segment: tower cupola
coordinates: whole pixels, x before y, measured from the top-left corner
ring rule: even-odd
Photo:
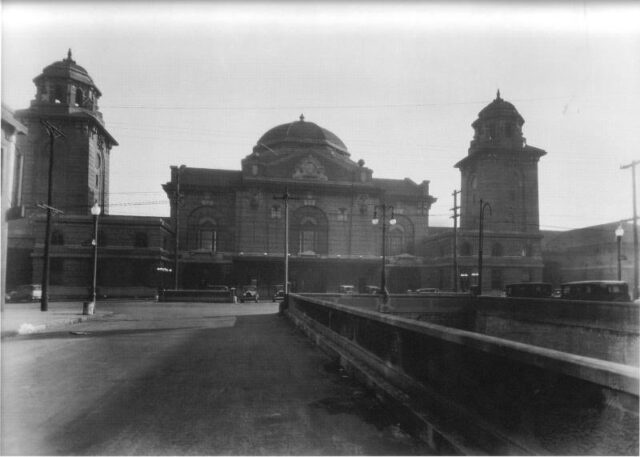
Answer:
[[[488,105],[479,112],[478,117],[472,124],[474,131],[474,136],[470,146],[469,155],[479,148],[486,146],[511,148],[518,147],[522,147],[525,143],[525,139],[522,135],[522,127],[524,120],[515,108],[513,104],[502,99],[498,90],[495,99]]]
[[[69,49],[66,58],[56,62],[44,68],[41,74],[33,80],[37,88],[36,98],[32,102],[32,106],[53,105],[63,108],[79,109],[90,112],[99,117],[101,116],[98,110],[98,103],[101,93],[88,73],[82,66],[78,65],[72,57],[71,49]]]

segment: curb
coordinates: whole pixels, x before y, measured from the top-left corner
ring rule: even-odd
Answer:
[[[95,315],[86,315],[70,318],[64,318],[53,320],[45,323],[33,325],[27,322],[23,323],[18,330],[3,330],[0,335],[2,339],[10,337],[30,335],[43,332],[50,329],[80,323],[94,318],[107,316],[113,314],[113,312],[105,312]]]

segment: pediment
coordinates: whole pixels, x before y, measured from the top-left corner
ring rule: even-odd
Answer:
[[[277,154],[262,154],[258,156],[252,155],[243,161],[243,169],[252,176],[257,177],[323,182],[353,182],[354,179],[361,182],[365,182],[371,180],[371,170],[352,161],[344,156],[333,155],[329,152],[308,150],[306,151],[296,151]]]

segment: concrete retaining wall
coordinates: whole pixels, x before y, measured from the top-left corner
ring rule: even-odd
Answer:
[[[343,305],[332,295],[327,302],[318,296],[304,296],[292,294],[289,298],[288,314],[318,345],[336,356],[361,379],[392,400],[401,413],[410,418],[416,432],[440,453],[489,454],[525,454],[638,455],[638,368],[630,366],[530,345],[456,328],[444,326],[374,310],[377,304],[370,301],[366,307],[360,297],[354,297],[358,307]],[[463,303],[453,314],[470,314]]]
[[[201,290],[161,290],[157,299],[161,302],[207,302],[230,303],[234,301],[234,296],[232,291],[220,291],[203,289]]]

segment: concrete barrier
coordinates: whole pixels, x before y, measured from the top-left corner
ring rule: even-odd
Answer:
[[[388,398],[400,414],[410,419],[416,433],[441,453],[485,454],[638,455],[638,367],[533,345],[416,319],[421,311],[445,316],[444,320],[462,323],[462,327],[476,326],[475,318],[485,322],[495,305],[488,303],[485,307],[477,301],[457,302],[448,310],[442,301],[433,302],[431,306],[415,307],[416,303],[407,301],[404,306],[392,295],[392,313],[378,313],[375,301],[332,296],[326,297],[290,294],[287,315],[321,347],[335,356],[359,378]],[[588,327],[586,319],[566,315],[569,320],[582,321],[583,329]],[[350,300],[358,306],[342,304]]]
[[[234,296],[233,291],[208,290],[206,289],[198,289],[194,290],[162,290],[159,292],[158,299],[161,302],[207,302],[230,303],[234,302]]]

